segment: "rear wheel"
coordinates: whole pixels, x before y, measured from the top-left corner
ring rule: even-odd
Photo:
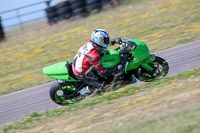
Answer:
[[[77,89],[77,86],[69,84],[69,85],[62,86],[60,85],[56,82],[54,82],[51,87],[49,92],[50,96],[51,99],[56,103],[60,105],[64,105],[62,106],[69,104],[71,104],[77,101],[81,100],[81,96],[79,96],[69,99],[65,99],[66,96],[71,94],[71,93]]]
[[[138,80],[146,82],[150,82],[164,78],[167,74],[169,70],[169,66],[167,62],[167,61],[160,57],[156,56],[156,57],[155,61],[149,64],[150,65],[154,68],[153,72],[151,72],[151,73],[145,70],[144,68],[140,67],[136,70],[134,76],[135,74],[135,76]]]

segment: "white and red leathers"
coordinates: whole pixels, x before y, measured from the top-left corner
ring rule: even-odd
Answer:
[[[74,74],[77,76],[83,76],[89,72],[95,67],[103,73],[107,72],[106,71],[106,69],[104,69],[102,63],[101,65],[99,51],[93,44],[91,40],[89,41],[80,48],[78,52],[74,58],[72,65],[72,69]]]

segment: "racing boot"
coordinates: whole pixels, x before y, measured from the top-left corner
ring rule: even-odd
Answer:
[[[91,86],[88,86],[87,90],[89,90],[87,91],[92,93],[95,92],[95,94],[99,94],[104,87],[106,86],[106,82],[104,80],[103,82],[97,81],[92,81],[91,79],[90,83],[87,83]]]
[[[79,91],[82,96],[86,96],[90,95],[93,91],[89,86],[85,87],[84,87]]]
[[[93,93],[95,93],[95,95],[99,94],[101,91],[102,90],[98,88],[94,88],[92,87],[88,86],[83,88],[79,91],[81,95],[86,97]]]

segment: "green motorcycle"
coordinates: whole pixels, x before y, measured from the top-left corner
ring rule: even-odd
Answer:
[[[117,74],[106,77],[100,77],[95,69],[92,70],[93,74],[94,74],[100,79],[105,81],[108,85],[112,86],[112,88],[118,85],[124,85],[128,83],[134,83],[136,82],[135,78],[141,81],[147,82],[151,82],[160,79],[164,78],[167,74],[169,70],[169,66],[166,60],[153,54],[151,54],[146,44],[139,40],[133,38],[131,39],[125,37],[121,37],[122,42],[121,42],[119,47],[113,50],[107,49],[102,49],[100,52],[101,62],[104,68],[111,68],[116,66],[120,64],[121,68]],[[57,63],[43,68],[43,73],[50,77],[57,79],[52,85],[49,92],[51,99],[56,103],[60,105],[65,105],[79,101],[84,98],[80,93],[83,88],[87,86],[87,84],[85,84],[79,80],[78,81],[72,71],[72,63],[67,61],[62,61],[64,62]]]

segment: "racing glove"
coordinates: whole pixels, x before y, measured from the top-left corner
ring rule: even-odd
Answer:
[[[110,43],[112,44],[110,45],[114,45],[115,43],[120,44],[121,44],[122,41],[120,37],[118,38],[112,39]]]

